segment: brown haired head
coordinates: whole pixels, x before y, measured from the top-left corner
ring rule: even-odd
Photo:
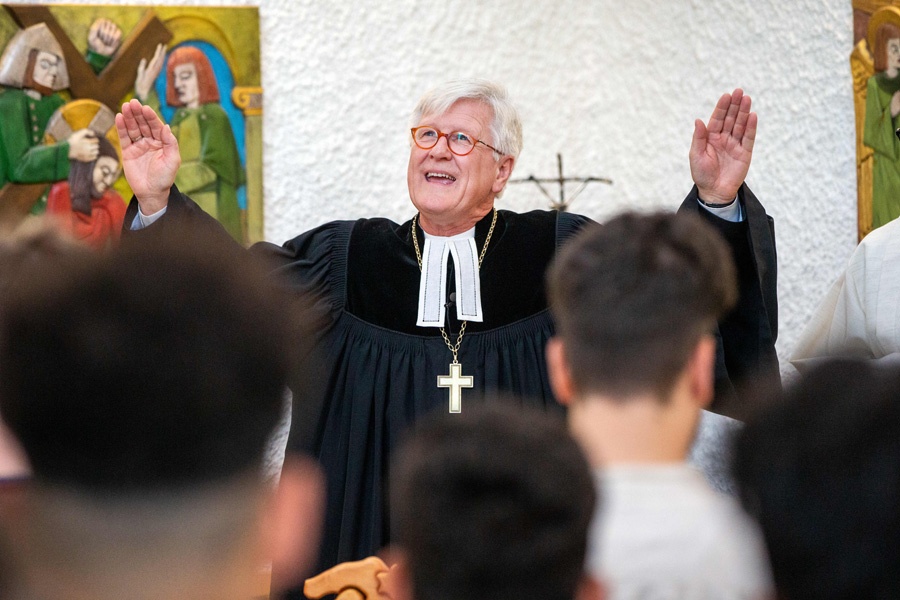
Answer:
[[[202,51],[197,48],[188,46],[182,46],[172,51],[168,56],[166,73],[167,79],[166,100],[169,105],[178,107],[184,105],[179,99],[174,86],[174,69],[178,66],[191,63],[195,65],[198,83],[200,104],[215,103],[220,101],[219,93],[214,73],[209,60]]]
[[[881,73],[887,69],[887,44],[889,40],[900,38],[900,27],[892,23],[888,22],[881,25],[876,32],[876,38],[874,52],[874,70]]]
[[[562,250],[548,273],[548,292],[559,335],[564,342],[573,382],[580,394],[597,393],[620,398],[650,392],[664,400],[702,336],[713,334],[717,320],[736,303],[737,291],[735,268],[728,247],[717,232],[698,215],[658,213],[645,215],[626,213],[604,224],[587,227]]]

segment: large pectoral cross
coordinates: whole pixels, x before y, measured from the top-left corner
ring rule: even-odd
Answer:
[[[462,388],[474,388],[474,378],[471,376],[463,376],[461,372],[461,364],[455,361],[449,365],[450,371],[450,375],[439,375],[437,378],[437,386],[440,388],[449,388],[449,413],[461,413],[461,392]]]

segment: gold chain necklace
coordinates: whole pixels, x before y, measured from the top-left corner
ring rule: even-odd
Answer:
[[[451,343],[450,339],[443,326],[440,329],[443,339],[454,358],[450,364],[450,374],[445,376],[439,375],[437,379],[437,388],[449,388],[450,398],[450,413],[461,413],[461,389],[474,387],[474,378],[470,376],[462,376],[462,366],[458,361],[458,352],[466,329],[467,321],[463,320],[461,324],[459,333],[455,344]],[[479,256],[478,261],[479,271],[492,236],[497,220],[497,212],[494,207],[492,221],[486,239]],[[411,221],[411,235],[420,272],[422,271],[422,257],[416,233],[416,214]]]

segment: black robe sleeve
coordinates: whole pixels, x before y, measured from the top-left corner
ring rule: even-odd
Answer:
[[[123,239],[127,240],[140,239],[172,227],[182,227],[189,231],[199,229],[209,231],[212,235],[231,237],[220,223],[201,209],[191,198],[179,191],[177,187],[173,184],[170,190],[166,213],[149,227],[138,230],[132,230],[131,226],[138,213],[139,208],[138,201],[133,196],[126,210],[122,231]],[[240,245],[231,238],[236,248]]]
[[[743,183],[738,193],[746,218],[743,222],[734,223],[724,220],[701,208],[698,202],[698,192],[695,185],[679,209],[695,212],[719,231],[730,247],[736,265],[739,287],[738,305],[719,322],[716,332],[717,344],[715,378],[715,398],[710,408],[713,412],[740,419],[745,418],[751,408],[747,405],[752,389],[780,385],[779,365],[775,349],[778,328],[776,284],[777,273],[774,222],[747,186]]]

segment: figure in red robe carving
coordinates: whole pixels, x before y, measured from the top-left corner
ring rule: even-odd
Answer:
[[[57,216],[59,224],[76,238],[95,248],[104,248],[119,239],[126,208],[124,201],[112,187],[120,173],[119,157],[112,143],[102,135],[98,135],[99,154],[96,160],[89,162],[71,161],[68,181],[54,184],[49,193],[47,204],[47,213]]]

